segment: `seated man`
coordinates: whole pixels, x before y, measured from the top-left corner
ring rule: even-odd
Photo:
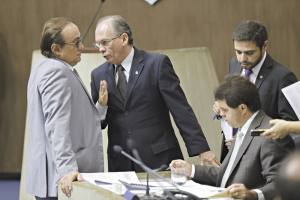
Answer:
[[[294,146],[293,140],[288,136],[281,140],[274,141],[258,136],[251,136],[250,130],[264,128],[268,128],[270,118],[261,110],[261,106],[257,89],[254,84],[242,77],[238,76],[231,76],[226,79],[225,82],[220,85],[215,92],[215,99],[220,109],[220,115],[233,127],[238,129],[236,139],[220,167],[206,166],[194,166],[183,160],[174,160],[170,163],[170,167],[174,169],[175,173],[184,174],[191,177],[197,182],[204,184],[212,185],[220,187],[227,187],[229,193],[233,198],[242,199],[260,199],[271,200],[276,194],[274,183],[280,163],[287,154]]]

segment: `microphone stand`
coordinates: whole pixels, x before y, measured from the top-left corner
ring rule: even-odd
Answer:
[[[171,182],[164,177],[160,175],[154,170],[145,165],[141,160],[139,155],[135,148],[134,150],[133,148],[132,152],[137,159],[133,157],[129,154],[124,151],[121,146],[115,145],[113,148],[115,152],[120,153],[138,165],[147,173],[147,177],[150,174],[156,177],[156,179],[163,180],[168,183],[175,187],[178,191],[179,190],[178,186],[175,184]],[[139,197],[140,199],[147,200],[151,200],[155,199],[154,197],[150,196],[149,187],[149,176],[147,179],[146,193],[145,196]],[[175,200],[177,200],[176,199],[173,194],[169,191],[165,191],[170,199]]]

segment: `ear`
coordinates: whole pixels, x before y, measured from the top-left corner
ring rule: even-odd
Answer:
[[[123,46],[128,45],[129,38],[127,33],[123,33],[122,36],[122,38]]]
[[[61,54],[61,46],[59,44],[53,43],[51,46],[51,50],[54,55],[59,58]]]
[[[263,45],[262,50],[264,53],[267,49],[267,47],[269,42],[270,41],[266,40]]]
[[[247,105],[245,104],[240,104],[239,107],[239,109],[243,112],[247,111],[248,109]]]

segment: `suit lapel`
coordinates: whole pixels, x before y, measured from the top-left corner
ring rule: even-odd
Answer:
[[[75,68],[73,70],[75,71],[71,72],[75,75],[76,79],[78,79],[80,83],[80,84],[84,90],[86,94],[87,95],[89,100],[90,100],[90,102],[96,110],[97,108],[96,109],[95,105],[89,93],[81,79],[78,73]]]
[[[127,87],[127,92],[125,102],[124,106],[125,105],[126,107],[127,102],[131,95],[134,87],[136,84],[139,77],[142,72],[144,65],[143,58],[144,54],[143,51],[139,51],[139,50],[135,48],[135,51],[132,63],[132,66],[131,66],[129,79]]]
[[[255,129],[261,126],[262,121],[264,117],[264,115],[262,111],[261,110],[253,120],[250,126],[247,131],[246,135],[245,135],[242,143],[239,149],[236,157],[231,170],[228,180],[229,180],[232,173],[235,169],[240,161],[243,155],[249,146],[252,140],[253,140],[253,136],[251,136],[250,131],[250,130]],[[232,153],[235,143],[235,141],[233,145],[232,143],[232,147],[228,153],[230,156],[228,156],[227,154],[226,159],[222,162],[224,162],[224,167],[220,170],[220,174],[217,181],[218,185],[220,185],[221,182],[227,166],[228,166],[229,160],[230,157]]]
[[[257,88],[261,88],[260,87],[262,83],[265,79],[268,74],[270,74],[271,67],[272,65],[272,61],[269,55],[267,54],[266,58],[260,70],[256,79],[255,84]]]

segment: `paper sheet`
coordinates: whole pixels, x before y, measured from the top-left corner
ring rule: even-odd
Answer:
[[[299,81],[295,83],[282,89],[282,91],[286,98],[296,114],[299,120],[300,118],[300,81]]]
[[[126,188],[118,181],[121,180],[125,181],[129,183],[140,183],[139,179],[134,171],[129,171],[131,172],[115,172],[95,173],[81,173],[82,176],[84,180],[94,185],[96,185],[103,188],[113,192],[117,194],[121,194],[122,195],[126,192]],[[97,180],[104,182],[102,183],[108,183],[106,184],[98,184],[94,181]]]
[[[232,137],[232,128],[224,119],[220,119],[221,124],[221,128],[224,134],[226,140],[231,139],[232,139],[233,135]]]

